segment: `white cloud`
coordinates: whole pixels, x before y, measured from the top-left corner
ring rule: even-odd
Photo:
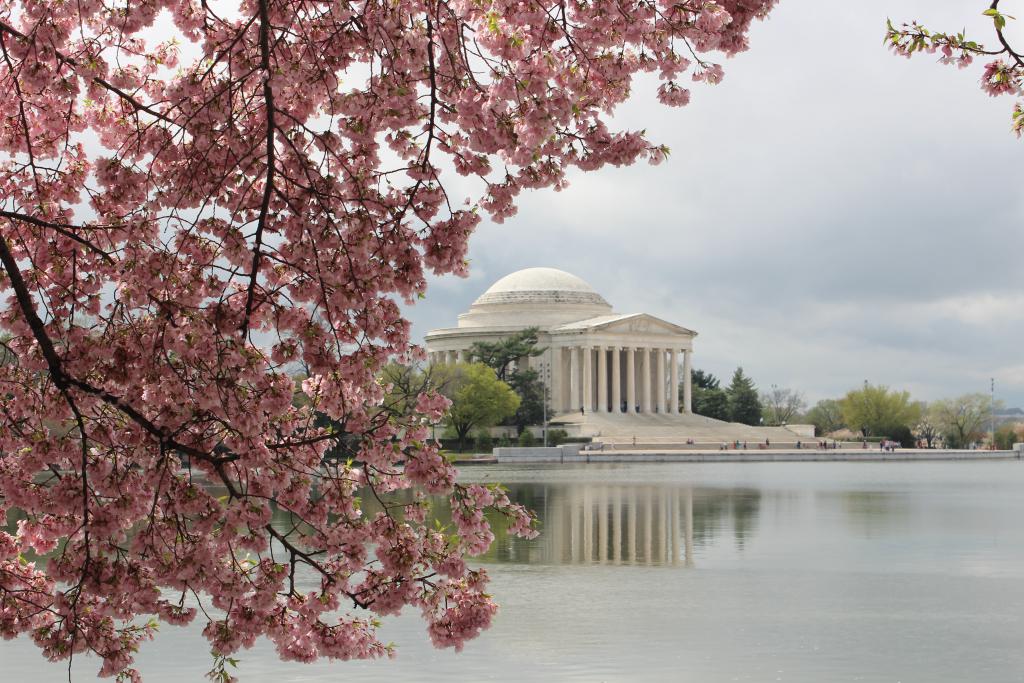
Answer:
[[[987,378],[994,375],[1008,405],[1024,405],[1024,369],[1019,348],[1024,335],[1024,276],[1018,262],[1024,250],[1024,198],[1019,194],[1021,144],[1008,132],[1012,100],[988,98],[977,86],[980,69],[959,70],[939,65],[928,54],[909,61],[892,56],[881,46],[886,17],[923,20],[930,28],[967,31],[982,40],[991,34],[977,3],[784,0],[767,22],[754,28],[751,51],[728,62],[725,82],[714,88],[696,88],[692,105],[681,110],[657,106],[651,82],[640,82],[618,118],[624,127],[642,128],[674,150],[667,164],[575,174],[568,190],[525,194],[519,215],[500,226],[483,225],[471,242],[471,278],[435,280],[426,300],[410,311],[418,333],[449,324],[492,282],[512,270],[537,265],[560,267],[589,280],[619,311],[645,310],[699,330],[696,364],[726,376],[741,363],[763,387],[773,382],[803,390],[813,399],[837,395],[867,379],[909,389],[923,399],[987,389]]]

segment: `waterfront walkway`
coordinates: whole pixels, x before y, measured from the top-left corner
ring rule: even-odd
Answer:
[[[834,449],[710,450],[662,450],[652,449],[578,450],[574,447],[528,448],[495,448],[494,453],[498,462],[503,464],[522,463],[579,463],[650,462],[840,462],[853,461],[876,462],[999,460],[1020,460],[1024,454],[1021,450],[1001,450],[897,449],[893,451],[884,451],[877,448]]]

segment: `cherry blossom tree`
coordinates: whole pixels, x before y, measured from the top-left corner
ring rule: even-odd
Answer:
[[[981,75],[981,89],[991,96],[1009,95],[1019,97],[1024,95],[1024,48],[1014,47],[1006,33],[1007,23],[1016,19],[999,8],[1002,0],[992,0],[982,13],[992,20],[995,46],[989,47],[967,36],[965,32],[951,33],[933,32],[918,22],[905,23],[898,27],[888,22],[886,39],[887,43],[896,54],[909,57],[919,53],[937,54],[940,63],[956,65],[960,68],[968,68],[976,57],[987,60]],[[1024,132],[1024,102],[1018,100],[1013,109],[1011,127],[1019,138]],[[984,3],[978,3],[978,8],[984,7]]]
[[[232,654],[265,636],[285,660],[369,658],[392,654],[376,635],[376,616],[419,609],[435,645],[458,647],[488,626],[495,611],[484,570],[467,568],[464,558],[484,552],[493,538],[485,511],[504,514],[513,534],[535,535],[532,516],[497,487],[464,486],[427,437],[448,403],[430,392],[419,395],[413,411],[388,410],[380,371],[386,363],[423,360],[399,308],[425,294],[425,272],[465,274],[467,238],[484,216],[499,222],[514,214],[516,197],[524,189],[565,186],[567,170],[661,160],[668,151],[636,130],[614,130],[609,118],[642,72],[654,73],[660,102],[683,106],[691,97],[683,78],[717,84],[724,71],[709,55],[732,55],[746,49],[748,28],[775,0],[542,0],[535,2],[440,0],[0,0],[0,288],[6,293],[0,434],[0,511],[20,520],[0,534],[0,635],[28,634],[51,660],[89,651],[102,658],[101,675],[138,680],[132,656],[159,624],[202,623],[220,679]],[[428,495],[451,498],[453,530],[424,524]],[[348,444],[351,461],[324,460],[339,443]],[[293,401],[293,375],[304,374],[302,401]],[[362,508],[363,498],[377,500],[378,514]]]

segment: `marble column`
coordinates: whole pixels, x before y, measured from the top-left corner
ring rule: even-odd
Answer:
[[[651,371],[650,354],[651,350],[647,348],[638,349],[641,353],[641,396],[640,400],[641,412],[647,414],[652,412],[651,399]]]
[[[598,397],[597,412],[603,413],[608,411],[608,380],[607,349],[603,346],[597,346],[598,362],[598,385],[597,389]]]
[[[447,351],[447,364],[453,364],[457,363],[457,351]]]
[[[670,385],[669,383],[670,412],[674,415],[679,413],[679,392],[678,359],[678,349],[672,348],[670,355]]]
[[[582,348],[583,355],[583,405],[586,412],[590,413],[594,411],[594,397],[593,376],[594,372],[593,365],[593,347],[586,346]]]
[[[665,349],[656,349],[656,373],[655,377],[656,395],[657,399],[656,403],[658,413],[662,414],[666,412],[666,392],[665,353]]]
[[[692,350],[686,349],[684,352],[683,376],[684,390],[684,412],[688,414],[692,412],[692,369],[691,362]]]
[[[621,366],[620,355],[621,351],[620,347],[612,347],[611,351],[612,355],[612,389],[611,408],[612,412],[617,414],[621,412]]]
[[[574,413],[579,411],[581,405],[580,400],[580,388],[581,384],[580,369],[580,347],[572,346],[570,353],[570,386],[569,409]]]
[[[457,352],[459,362],[469,362],[469,349],[462,349]]]
[[[635,354],[636,348],[626,348],[627,360],[627,368],[626,372],[627,386],[626,398],[627,402],[627,407],[626,412],[630,414],[635,414],[637,410],[636,381]]]
[[[550,360],[548,374],[547,400],[549,401],[549,409],[551,413],[556,414],[564,411],[562,399],[562,349],[559,347],[552,347],[549,352],[550,354]]]

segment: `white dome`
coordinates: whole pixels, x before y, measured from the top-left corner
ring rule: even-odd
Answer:
[[[459,316],[458,327],[528,327],[535,326],[546,328],[609,314],[613,308],[587,282],[572,274],[554,268],[536,267],[514,272],[498,280],[471,305],[469,311]]]
[[[558,269],[543,267],[533,267],[514,272],[500,279],[475,301],[473,307],[501,304],[583,305],[593,305],[610,308],[609,304],[584,280],[574,275]]]

